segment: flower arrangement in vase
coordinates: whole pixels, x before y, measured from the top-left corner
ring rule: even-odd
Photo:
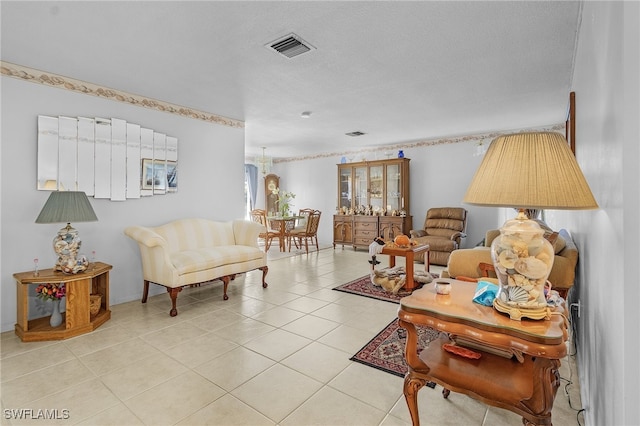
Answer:
[[[289,215],[289,210],[293,205],[292,200],[297,196],[293,192],[285,191],[281,191],[279,187],[271,191],[277,198],[276,202],[278,207],[278,211],[281,217],[285,217]]]
[[[60,300],[66,296],[66,289],[64,284],[47,283],[43,284],[39,284],[36,288],[36,296],[43,300],[52,300],[52,313],[50,319],[50,323],[51,327],[57,327],[62,324],[62,316],[60,312]]]
[[[36,289],[36,296],[43,300],[59,300],[65,297],[66,293],[64,284],[47,283],[45,284],[39,284]]]

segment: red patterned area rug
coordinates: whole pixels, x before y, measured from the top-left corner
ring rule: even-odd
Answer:
[[[386,291],[380,287],[376,286],[371,282],[370,275],[365,276],[334,288],[333,290],[354,294],[395,303],[399,303],[400,299],[411,294],[411,291],[407,291],[402,289],[395,295]],[[438,278],[438,275],[431,273],[434,278]],[[418,289],[423,285],[418,283]]]
[[[404,377],[408,370],[404,357],[404,353],[406,340],[406,330],[398,325],[398,319],[395,319],[350,359],[363,364],[402,377]],[[429,327],[416,326],[418,334],[418,353],[432,341],[438,337],[439,332]]]

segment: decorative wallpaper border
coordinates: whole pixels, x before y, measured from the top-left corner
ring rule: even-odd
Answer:
[[[178,105],[149,98],[106,87],[59,75],[3,61],[0,61],[2,75],[32,82],[99,97],[172,114],[235,128],[244,128],[244,122]]]
[[[384,153],[391,151],[395,154],[398,150],[412,148],[426,147],[445,144],[449,144],[469,142],[473,142],[477,145],[482,144],[487,144],[497,137],[506,134],[519,132],[536,131],[552,131],[565,134],[565,122],[553,125],[524,129],[509,131],[502,131],[483,134],[425,140],[386,145],[354,151],[323,153],[306,156],[279,158],[273,158],[273,163],[284,163],[305,160],[310,160],[329,157],[350,157],[348,156],[360,157],[364,154],[371,153],[375,154],[382,153],[379,159],[385,159]]]

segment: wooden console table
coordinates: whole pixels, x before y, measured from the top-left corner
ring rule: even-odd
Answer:
[[[403,289],[410,291],[418,286],[414,280],[414,259],[416,254],[424,253],[424,263],[425,271],[429,271],[430,267],[429,260],[429,245],[425,244],[412,246],[404,248],[393,245],[386,244],[380,254],[385,254],[390,256],[389,264],[392,269],[395,265],[395,256],[405,257],[406,261],[405,271],[406,269],[406,281]]]
[[[15,326],[15,333],[24,341],[62,340],[92,331],[111,318],[111,312],[109,306],[109,272],[113,266],[100,262],[95,262],[90,264],[86,272],[75,274],[66,274],[49,269],[40,270],[37,276],[31,271],[12,274],[17,281],[17,322]],[[28,292],[30,284],[49,283],[64,284],[66,288],[66,303],[63,324],[53,329],[49,324],[49,316],[28,320],[28,309],[29,303]],[[90,315],[90,294],[101,294],[101,304],[99,312],[95,315]]]
[[[417,394],[427,381],[432,381],[444,386],[443,396],[447,397],[450,391],[462,393],[490,405],[510,410],[522,416],[524,425],[551,425],[551,411],[560,380],[558,370],[561,358],[566,355],[567,325],[561,308],[553,313],[550,320],[529,320],[515,321],[491,308],[473,303],[476,283],[452,280],[451,295],[438,295],[432,282],[401,300],[398,315],[400,325],[407,330],[405,356],[409,369],[404,381],[404,393],[414,426],[419,424]],[[480,359],[470,359],[449,353],[441,347],[446,343],[451,343],[456,340],[464,340],[482,355]],[[418,355],[416,325],[428,326],[444,332]]]

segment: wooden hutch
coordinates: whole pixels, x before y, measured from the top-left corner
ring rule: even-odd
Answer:
[[[412,218],[410,214],[409,175],[409,158],[396,158],[396,159],[380,160],[338,164],[338,209],[333,220],[333,245],[352,245],[355,249],[359,247],[368,247],[376,236],[382,236],[385,240],[389,240],[400,234],[408,235],[412,225]]]

